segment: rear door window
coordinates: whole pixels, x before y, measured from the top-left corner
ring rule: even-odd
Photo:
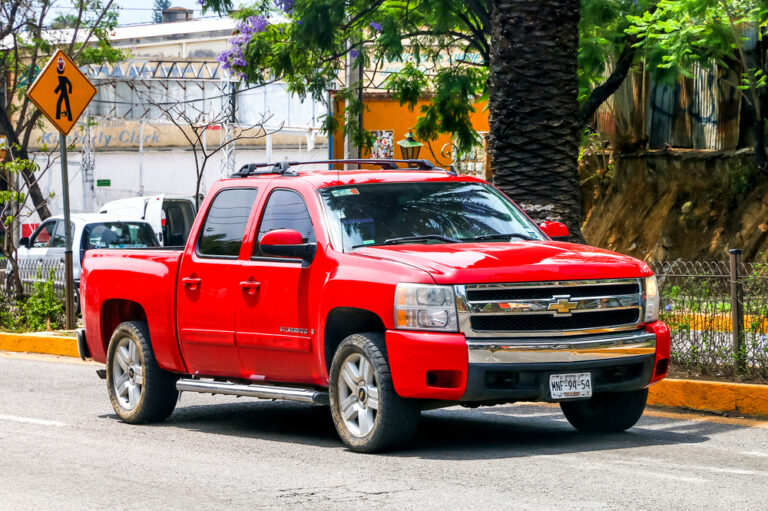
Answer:
[[[247,223],[257,195],[257,189],[245,188],[223,190],[215,197],[208,211],[198,246],[198,254],[205,256],[232,258],[238,257],[243,240]]]
[[[290,229],[298,231],[301,235],[303,243],[315,243],[315,236],[310,215],[303,197],[297,191],[278,189],[271,194],[264,209],[257,240],[260,240],[268,232],[278,229]],[[257,243],[254,247],[254,256],[265,256],[259,251],[259,247]]]

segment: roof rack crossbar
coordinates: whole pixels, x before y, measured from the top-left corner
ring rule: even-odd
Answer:
[[[287,174],[295,166],[311,164],[351,164],[379,166],[383,170],[442,170],[451,173],[451,171],[437,168],[430,160],[422,159],[412,159],[408,160],[402,159],[334,159],[329,160],[295,161],[286,161],[270,163],[253,163],[244,165],[238,172],[232,174],[230,177],[234,178],[262,174]],[[398,164],[406,164],[408,167],[399,167]]]

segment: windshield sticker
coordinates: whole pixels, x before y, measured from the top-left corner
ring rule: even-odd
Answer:
[[[363,245],[367,245],[374,244],[375,242],[375,240],[363,240],[362,243]]]
[[[348,189],[332,190],[331,193],[334,197],[339,197],[353,195],[359,195],[359,192],[357,188],[346,188]]]

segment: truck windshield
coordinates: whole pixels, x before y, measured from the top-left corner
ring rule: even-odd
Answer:
[[[101,222],[87,225],[83,234],[82,249],[84,250],[100,248],[141,248],[159,246],[151,226],[143,222]]]
[[[472,182],[409,182],[405,183],[377,183],[323,188],[319,191],[328,211],[334,240],[343,235],[342,248],[347,249],[374,245],[410,243],[503,242],[546,239],[536,226],[502,194],[490,186]]]

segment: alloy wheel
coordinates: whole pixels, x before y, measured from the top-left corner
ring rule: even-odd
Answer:
[[[351,434],[358,437],[364,437],[369,434],[374,427],[377,419],[379,406],[379,389],[375,376],[374,370],[370,362],[363,354],[353,353],[344,360],[338,378],[339,400],[339,411],[346,427]]]
[[[144,384],[142,360],[139,349],[134,340],[128,337],[123,337],[119,342],[115,351],[115,359],[113,365],[113,382],[115,394],[117,400],[121,407],[128,411],[133,410],[139,403]]]

